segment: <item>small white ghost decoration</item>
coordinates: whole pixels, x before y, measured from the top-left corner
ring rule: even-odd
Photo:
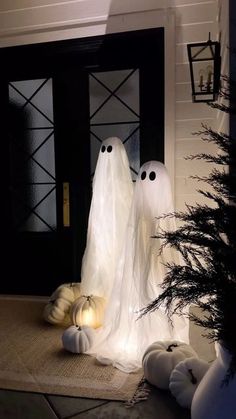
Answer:
[[[94,295],[108,299],[113,284],[116,266],[123,244],[131,203],[133,191],[133,186],[127,154],[124,146],[122,142],[119,138],[113,137],[103,141],[99,154],[93,181],[93,191],[88,224],[86,249],[85,250],[82,262],[81,281],[81,293],[85,295]]]
[[[144,164],[140,169],[135,186],[131,209],[122,252],[117,268],[114,284],[105,314],[104,325],[98,332],[94,344],[89,353],[95,355],[99,361],[105,364],[109,363],[126,372],[131,372],[141,367],[143,354],[148,346],[155,341],[176,339],[188,343],[188,320],[184,317],[178,318],[174,315],[172,327],[167,318],[165,307],[139,318],[140,310],[157,297],[162,291],[161,286],[167,269],[163,264],[177,259],[177,255],[168,248],[160,255],[161,240],[154,237],[161,227],[167,231],[176,229],[174,218],[166,218],[159,220],[158,217],[173,212],[173,207],[170,181],[166,167],[159,161],[151,161]]]

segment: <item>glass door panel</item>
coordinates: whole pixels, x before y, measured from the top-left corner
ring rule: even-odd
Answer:
[[[95,169],[99,150],[102,141],[109,137],[119,137],[124,144],[129,158],[133,180],[135,181],[140,165],[140,124],[139,83],[139,69],[127,69],[125,70],[98,72],[89,73],[90,114],[90,135],[91,157],[91,176],[93,176]]]
[[[11,207],[13,224],[13,228],[19,231],[38,232],[55,231],[57,226],[56,205],[56,186],[55,167],[54,144],[54,121],[53,112],[52,79],[39,79],[35,80],[14,81],[9,83],[9,96],[11,125],[9,128],[10,150],[10,173]]]

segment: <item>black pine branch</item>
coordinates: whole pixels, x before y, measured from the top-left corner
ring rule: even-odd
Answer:
[[[189,312],[188,317],[196,324],[203,327],[208,338],[212,341],[223,341],[225,346],[233,355],[231,364],[225,380],[231,379],[236,371],[236,337],[233,326],[236,322],[236,175],[235,171],[236,163],[236,139],[225,133],[217,132],[202,123],[202,130],[193,134],[201,136],[202,140],[217,145],[218,154],[213,154],[202,152],[196,155],[186,157],[191,160],[199,160],[216,165],[220,168],[209,167],[209,176],[191,176],[198,182],[208,185],[207,189],[199,188],[198,192],[206,198],[211,205],[203,204],[187,205],[185,211],[165,215],[165,217],[174,217],[180,222],[180,226],[174,231],[160,231],[155,237],[161,240],[161,252],[167,246],[177,251],[181,256],[181,264],[171,263],[166,264],[167,272],[162,285],[162,292],[146,307],[140,312],[140,316],[159,309],[165,307],[168,318],[172,320],[173,314],[184,315],[191,304],[196,304],[204,314],[203,318]],[[234,114],[236,109],[236,82],[222,75],[223,85],[219,96],[229,103],[212,103],[210,106],[228,114]]]

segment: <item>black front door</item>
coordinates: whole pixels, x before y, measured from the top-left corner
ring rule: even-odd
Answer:
[[[162,28],[106,36],[2,49],[1,53],[4,64],[4,76],[1,82],[1,112],[3,116],[1,173],[3,184],[4,201],[1,209],[4,252],[2,266],[6,273],[1,283],[0,292],[8,293],[48,295],[60,283],[80,280],[81,261],[86,243],[87,222],[91,197],[91,185],[101,141],[110,136],[119,136],[126,146],[134,181],[140,165],[145,161],[157,159],[164,162],[164,61],[163,56],[164,34]]]

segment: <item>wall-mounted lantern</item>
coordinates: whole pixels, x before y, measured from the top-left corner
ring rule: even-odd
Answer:
[[[212,102],[216,100],[219,92],[220,84],[220,68],[221,64],[220,49],[220,43],[211,41],[209,32],[209,39],[207,42],[197,43],[192,43],[187,45],[188,55],[190,67],[190,71],[192,92],[192,102]]]

